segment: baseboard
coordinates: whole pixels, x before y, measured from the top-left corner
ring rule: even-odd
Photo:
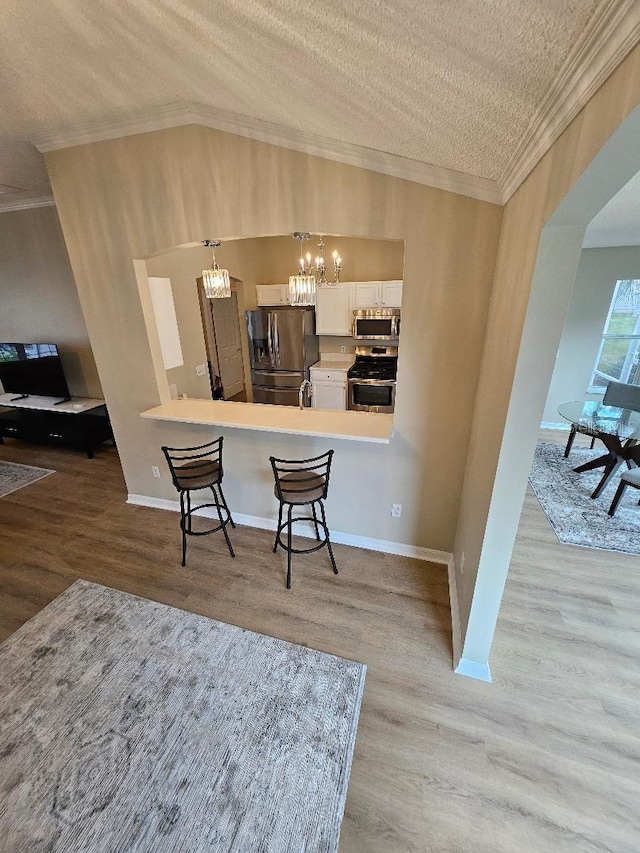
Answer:
[[[454,672],[461,658],[462,644],[461,631],[459,615],[459,608],[457,590],[455,560],[453,554],[448,563],[448,577],[452,630],[453,660]]]
[[[488,663],[483,664],[478,662],[467,659],[462,657],[455,669],[455,673],[486,682],[491,683],[492,681],[489,665]]]
[[[540,429],[543,429],[569,431],[571,427],[568,422],[557,423],[553,422],[542,422],[540,425]]]
[[[488,663],[482,664],[462,657],[462,640],[459,613],[459,604],[458,600],[455,559],[452,554],[448,564],[448,572],[451,618],[452,626],[453,662],[454,673],[490,683],[492,680]]]
[[[424,561],[447,565],[452,561],[452,555],[448,552],[385,540],[361,536],[344,532],[336,531],[331,529],[331,542],[386,553],[413,558]],[[176,512],[180,510],[178,501],[156,498],[142,495],[128,494],[127,503],[152,508]],[[240,525],[269,530],[275,530],[277,520],[238,513],[234,511],[233,515],[234,521]],[[316,536],[311,528],[307,530],[300,529],[299,535],[309,537]],[[216,517],[215,511],[208,509],[199,514],[208,517]]]

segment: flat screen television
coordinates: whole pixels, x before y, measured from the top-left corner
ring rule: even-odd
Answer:
[[[42,396],[68,399],[70,395],[56,344],[44,343],[0,343],[0,380],[5,393],[12,394],[18,397],[27,396]]]

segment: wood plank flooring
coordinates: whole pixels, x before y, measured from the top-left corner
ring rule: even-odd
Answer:
[[[58,473],[0,500],[0,639],[9,635],[78,577],[94,581],[235,624],[367,663],[368,672],[340,847],[341,853],[402,853],[410,851],[453,853],[597,853],[637,853],[640,848],[640,558],[560,545],[531,492],[527,496],[492,656],[493,686],[452,674],[447,577],[445,567],[336,545],[340,575],[333,577],[326,552],[294,559],[293,590],[286,592],[284,555],[271,553],[271,534],[243,527],[231,532],[238,559],[232,560],[220,535],[190,542],[187,569],[180,568],[178,520],[176,514],[125,505],[126,492],[115,449],[103,447],[92,461],[73,451],[40,448],[9,441],[0,446],[0,459],[54,468]]]

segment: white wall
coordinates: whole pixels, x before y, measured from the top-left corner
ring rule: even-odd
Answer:
[[[597,399],[598,395],[587,392],[616,280],[640,277],[640,247],[626,247],[583,249],[559,348],[543,416],[543,423],[563,423],[557,412],[558,406],[563,402],[582,399]]]

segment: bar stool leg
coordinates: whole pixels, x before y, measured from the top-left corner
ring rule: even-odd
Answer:
[[[180,490],[180,502],[181,520],[182,542],[182,566],[184,567],[186,564],[186,524],[185,511],[184,492]]]
[[[231,525],[234,530],[236,526],[229,510],[222,488],[220,481],[217,485],[223,505],[228,514]]]
[[[330,540],[329,529],[326,522],[326,517],[324,507],[322,500],[317,501],[319,502],[323,524],[324,524],[327,546],[329,553],[334,574],[338,574],[338,570],[333,553],[331,544]]]
[[[278,521],[276,529],[276,532],[273,549],[273,553],[277,553],[278,542],[278,538],[280,530],[282,523],[282,518],[283,506],[282,502],[279,502],[279,510]]]
[[[286,588],[291,590],[291,576],[292,554],[292,514],[293,506],[290,503],[288,511],[288,523],[287,546],[287,577]]]
[[[226,523],[223,519],[222,512],[222,507],[215,488],[211,485],[211,489],[214,499],[218,516],[231,557],[235,558],[235,553],[226,529]]]
[[[317,518],[315,502],[312,502],[312,513],[315,527],[316,537],[317,541],[321,541],[321,537],[320,537],[318,520]]]

